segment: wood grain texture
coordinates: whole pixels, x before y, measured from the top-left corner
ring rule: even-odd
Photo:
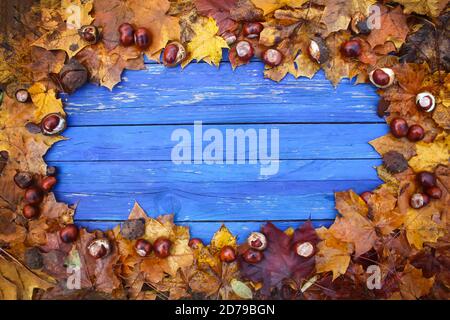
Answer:
[[[59,182],[55,190],[59,200],[77,204],[76,221],[83,226],[102,229],[111,228],[126,219],[135,201],[139,202],[151,217],[174,212],[177,223],[189,225],[193,236],[208,240],[223,222],[243,240],[251,230],[258,230],[264,221],[275,221],[280,228],[294,227],[311,217],[316,226],[330,225],[336,214],[334,207],[334,192],[352,188],[357,192],[373,189],[381,183],[373,168],[381,163],[379,156],[367,142],[385,134],[388,128],[375,112],[378,99],[374,88],[368,85],[355,85],[346,80],[335,89],[320,71],[312,80],[289,77],[278,83],[263,78],[263,64],[255,61],[233,72],[226,60],[218,70],[204,63],[192,64],[183,70],[179,68],[169,69],[154,63],[146,63],[147,70],[125,73],[123,82],[112,91],[92,85],[87,85],[73,95],[64,97],[70,125],[65,134],[70,140],[56,144],[45,159],[59,168]],[[229,165],[184,164],[176,165],[170,161],[170,152],[176,143],[169,138],[175,129],[184,128],[192,132],[193,121],[202,121],[204,131],[212,127],[224,133],[226,129],[278,129],[280,133],[280,171],[274,176],[262,176],[259,164]],[[236,160],[248,156],[248,152],[233,155]]]

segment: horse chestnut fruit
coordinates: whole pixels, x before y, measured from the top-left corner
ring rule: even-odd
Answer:
[[[93,25],[85,25],[87,26],[82,26],[79,31],[81,38],[90,44],[94,44],[98,42],[99,38],[99,32],[97,27]]]
[[[47,192],[50,192],[53,188],[56,185],[57,181],[56,177],[52,176],[47,176],[42,179],[41,184],[40,184],[42,189]]]
[[[237,55],[241,60],[246,61],[250,60],[253,56],[254,54],[254,50],[250,43],[248,41],[242,40],[243,41],[239,41],[236,45],[235,48]]]
[[[395,79],[395,75],[393,70],[389,68],[379,68],[370,72],[369,77],[370,81],[376,86],[383,89],[388,87],[392,85],[393,84]]]
[[[420,185],[424,188],[430,188],[434,186],[436,186],[436,178],[433,173],[432,173],[424,171],[422,172],[421,172],[417,175],[417,179]]]
[[[150,45],[151,41],[151,39],[149,31],[145,28],[143,28],[141,27],[136,30],[134,34],[134,41],[136,45],[139,49],[143,50],[147,49]]]
[[[59,235],[61,239],[64,243],[70,243],[75,242],[78,236],[78,228],[73,224],[69,224],[67,225],[59,231]]]
[[[27,203],[27,204],[36,205],[40,204],[43,200],[44,196],[44,194],[40,188],[36,187],[29,187],[25,192],[24,198]]]
[[[64,117],[58,113],[53,113],[46,116],[45,116],[41,122],[41,130],[43,134],[48,135],[56,135],[62,132],[66,127],[66,121]]]
[[[262,250],[266,249],[267,245],[267,240],[264,234],[263,234],[259,232],[252,232],[248,238],[247,241],[248,245],[252,248],[258,250]]]
[[[236,254],[234,249],[230,246],[225,246],[220,250],[220,254],[219,257],[222,262],[225,262],[230,263],[236,260]]]
[[[163,55],[163,64],[168,67],[174,67],[181,63],[186,57],[186,51],[184,47],[181,43],[175,42],[171,42],[165,47]]]
[[[361,53],[361,45],[360,41],[355,39],[356,40],[350,40],[343,43],[341,47],[341,54],[348,58],[354,58],[358,57]]]
[[[135,40],[134,39],[134,29],[132,25],[128,23],[124,23],[119,26],[119,30],[118,30],[120,34],[119,39],[120,44],[125,47],[127,47],[133,45]]]
[[[410,199],[410,205],[412,208],[417,209],[421,208],[429,203],[430,199],[428,195],[426,194],[420,193],[416,193],[412,195]]]
[[[15,97],[18,102],[23,103],[29,102],[31,100],[29,92],[25,89],[20,89],[15,92]]]
[[[153,245],[153,248],[156,256],[160,258],[165,258],[169,256],[170,254],[170,249],[172,244],[170,240],[164,237],[157,238]]]
[[[111,251],[111,245],[108,239],[97,239],[90,242],[87,248],[88,252],[90,256],[96,259],[99,259],[104,257],[108,255]]]
[[[257,22],[248,22],[244,24],[243,29],[243,35],[248,38],[251,39],[259,37],[260,34],[264,28],[264,27],[261,23]]]
[[[317,63],[322,64],[326,62],[329,58],[329,50],[325,42],[322,38],[317,37],[310,41],[310,43],[308,49],[309,54]]]
[[[39,208],[35,206],[28,204],[23,207],[23,211],[22,212],[24,217],[28,219],[32,219],[38,216],[39,214]]]
[[[281,52],[275,49],[268,49],[264,52],[263,56],[263,60],[265,63],[266,64],[272,67],[274,67],[280,65],[283,59],[283,56]]]
[[[437,186],[433,186],[425,188],[425,193],[429,196],[434,199],[440,199],[442,196],[442,190]]]
[[[222,34],[222,38],[226,41],[229,46],[230,46],[236,42],[237,38],[235,34],[231,32],[224,32],[226,33]]]
[[[14,181],[17,186],[22,189],[26,189],[26,188],[30,187],[33,181],[33,177],[31,173],[25,172],[18,172],[14,177]]]
[[[190,240],[188,244],[191,249],[196,249],[200,248],[203,244],[202,240],[198,238],[194,238],[190,239]]]
[[[390,126],[390,128],[391,132],[394,137],[399,138],[407,136],[408,132],[408,125],[406,121],[402,118],[395,118],[391,121]]]
[[[242,257],[245,262],[252,264],[255,264],[260,263],[264,256],[262,252],[258,250],[251,248],[250,248],[243,253]]]
[[[309,242],[296,242],[298,243],[294,244],[294,249],[297,254],[298,255],[302,257],[307,258],[311,256],[314,252],[314,246]]]
[[[423,139],[425,135],[425,132],[423,128],[419,125],[416,124],[409,127],[407,135],[408,140],[415,142],[419,141]]]
[[[427,92],[422,92],[416,95],[416,104],[420,109],[425,111],[426,112],[431,112],[435,107],[435,98],[431,93]]]
[[[135,244],[135,248],[136,252],[139,256],[144,257],[148,256],[151,252],[152,251],[152,247],[151,243],[144,239],[138,239]]]

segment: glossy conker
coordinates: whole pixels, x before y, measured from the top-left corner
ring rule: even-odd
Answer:
[[[173,67],[179,65],[186,57],[186,51],[184,47],[181,43],[175,42],[171,42],[165,47],[163,55],[163,64],[168,67]]]
[[[350,40],[343,43],[341,47],[341,54],[348,58],[354,58],[358,57],[361,53],[361,43],[359,40],[355,39],[354,40]]]
[[[165,258],[169,256],[170,254],[170,249],[172,244],[170,240],[164,237],[157,238],[153,245],[153,249],[155,253],[156,256],[160,258]]]
[[[430,112],[434,110],[435,106],[435,97],[429,92],[422,92],[416,95],[416,105],[422,110],[426,112]]]
[[[226,262],[228,263],[232,262],[236,260],[236,253],[233,247],[229,246],[225,246],[220,250],[220,254],[219,257],[222,262]]]
[[[236,42],[237,38],[235,34],[231,32],[224,32],[226,33],[222,34],[222,38],[226,41],[229,46],[230,46]]]
[[[42,189],[47,192],[50,192],[53,188],[56,185],[57,181],[56,177],[52,176],[48,176],[43,178],[40,184]]]
[[[274,67],[280,65],[283,59],[283,56],[281,52],[275,49],[268,49],[264,52],[263,57],[263,59],[264,63],[272,67]]]
[[[23,207],[23,211],[22,212],[24,217],[28,219],[32,219],[38,216],[40,211],[39,212],[39,208],[33,205],[28,204]]]
[[[25,192],[24,198],[27,204],[36,205],[40,204],[43,200],[44,196],[44,194],[40,188],[36,187],[32,186],[34,187],[29,187]]]
[[[261,23],[257,22],[248,22],[244,24],[243,29],[243,35],[248,38],[251,39],[259,37],[260,34],[264,28],[264,27]]]
[[[82,39],[89,43],[90,44],[94,44],[98,42],[99,38],[99,31],[97,27],[93,25],[85,25],[80,28],[79,33]]]
[[[152,246],[150,242],[144,239],[138,239],[135,244],[135,248],[136,252],[139,256],[144,257],[148,256],[150,254],[152,250]]]
[[[392,85],[393,84],[395,79],[395,75],[393,70],[389,68],[378,68],[369,73],[369,78],[372,83],[376,86],[383,89],[388,87]]]
[[[247,239],[247,242],[250,247],[257,250],[265,250],[267,246],[267,239],[265,235],[259,232],[252,232]]]
[[[434,199],[440,199],[442,196],[442,190],[437,186],[433,186],[425,188],[425,193],[429,196]]]
[[[429,172],[424,171],[417,174],[417,180],[422,187],[425,188],[429,188],[435,186],[436,186],[436,178],[434,174]]]
[[[134,40],[135,44],[139,49],[143,50],[147,49],[150,45],[151,41],[150,33],[146,28],[142,28],[142,27],[136,30],[134,34]]]
[[[134,29],[132,25],[128,23],[124,23],[119,26],[119,34],[120,32],[119,40],[121,45],[125,47],[127,47],[133,45],[135,40],[134,39]]]
[[[417,209],[421,208],[429,203],[430,199],[428,195],[423,193],[416,193],[412,195],[410,199],[410,206],[413,208]]]
[[[416,124],[409,127],[407,135],[408,140],[415,142],[419,141],[423,139],[425,135],[425,131],[424,130],[420,125]]]
[[[96,259],[99,259],[107,256],[111,251],[111,245],[108,239],[97,239],[90,242],[87,247],[88,252],[90,256]]]
[[[193,249],[197,249],[201,247],[202,245],[203,247],[203,241],[201,239],[197,238],[192,238],[191,240],[190,238],[189,244],[188,242],[189,247]]]
[[[66,127],[66,121],[64,117],[58,113],[51,113],[53,114],[49,114],[42,119],[41,124],[41,130],[43,134],[48,135],[56,135],[62,132]]]
[[[31,100],[29,92],[25,89],[18,89],[15,93],[15,97],[18,102],[23,103],[29,102]]]
[[[309,242],[298,242],[294,244],[294,249],[297,255],[298,255],[302,257],[307,258],[313,255],[314,251],[314,246]]]
[[[390,123],[390,129],[391,133],[394,137],[399,138],[407,136],[408,132],[408,125],[405,119],[401,118],[394,118]]]
[[[59,235],[61,239],[64,243],[70,243],[75,242],[78,236],[78,228],[73,224],[69,224],[67,225],[59,231]]]
[[[255,264],[260,263],[264,256],[262,252],[258,250],[251,248],[249,249],[247,249],[242,255],[243,260],[248,263],[253,264]]]
[[[254,49],[253,48],[249,42],[244,40],[242,40],[238,42],[235,47],[236,53],[239,58],[244,61],[248,61],[249,60],[253,57],[254,53]]]

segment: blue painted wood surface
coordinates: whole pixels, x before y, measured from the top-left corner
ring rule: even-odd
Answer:
[[[255,60],[233,72],[226,61],[217,69],[204,63],[192,64],[183,70],[179,68],[169,69],[157,64],[146,63],[147,70],[125,72],[122,82],[112,92],[89,84],[72,96],[65,97],[70,126],[64,134],[69,140],[57,144],[47,155],[46,160],[59,168],[60,181],[55,191],[59,200],[77,204],[76,221],[81,225],[94,229],[109,229],[126,218],[136,200],[151,216],[173,212],[178,223],[190,225],[192,235],[208,240],[223,222],[243,240],[251,230],[257,230],[263,221],[272,220],[281,228],[294,227],[311,217],[316,226],[329,225],[335,217],[334,192],[351,188],[358,192],[375,188],[380,182],[373,168],[381,163],[378,154],[368,145],[369,141],[386,133],[387,127],[375,112],[378,98],[373,87],[366,85],[355,85],[345,80],[335,89],[320,71],[313,79],[295,79],[289,76],[279,83],[263,78],[263,65]],[[215,128],[223,132],[227,129],[278,129],[280,133],[280,165],[278,175],[262,176],[258,165],[219,165],[191,164],[175,165],[170,160],[171,149],[176,143],[169,138],[175,129],[184,128],[192,132],[193,121],[202,121],[205,129]],[[235,158],[240,159],[249,155],[235,153]]]

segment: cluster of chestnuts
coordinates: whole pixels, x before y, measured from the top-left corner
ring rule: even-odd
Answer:
[[[155,256],[162,259],[170,256],[170,251],[172,243],[168,238],[164,237],[159,237],[154,241],[153,245],[145,239],[140,239],[136,240],[135,246],[135,250],[138,255],[142,257],[148,257],[153,251]]]
[[[130,23],[124,23],[119,26],[119,41],[122,46],[127,47],[134,45],[141,50],[145,50],[150,46],[151,42],[151,37],[150,33],[146,28],[142,27],[135,29]]]
[[[442,196],[442,191],[437,185],[437,181],[434,173],[424,171],[417,174],[417,181],[421,188],[422,188],[422,192],[418,192],[412,195],[410,199],[410,207],[417,209],[421,208],[425,206],[429,203],[431,199],[440,199]]]
[[[407,137],[408,141],[415,142],[422,140],[425,136],[425,132],[422,126],[416,124],[409,126],[408,125],[405,119],[397,117],[393,119],[390,123],[390,130],[392,135],[397,138]]]

